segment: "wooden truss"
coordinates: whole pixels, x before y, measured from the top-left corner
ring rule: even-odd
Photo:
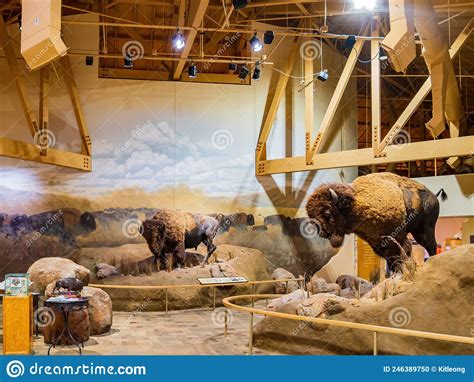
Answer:
[[[13,46],[4,21],[0,15],[0,43],[3,48],[11,74],[14,79],[24,116],[27,122],[34,144],[0,137],[0,156],[8,157],[88,171],[92,171],[91,141],[78,93],[69,58],[67,55],[57,62],[71,99],[82,142],[81,154],[56,149],[48,147],[49,123],[49,111],[48,106],[50,65],[42,68],[40,72],[39,115],[39,123],[33,110],[33,104],[29,97],[26,84],[26,80],[18,64]]]
[[[470,155],[474,154],[474,136],[469,136],[410,143],[402,145],[391,145],[394,139],[403,128],[431,90],[431,81],[429,77],[406,108],[398,118],[385,137],[381,137],[381,84],[380,63],[377,58],[371,61],[372,148],[320,153],[321,148],[348,83],[365,40],[358,39],[347,60],[332,97],[326,110],[315,138],[313,139],[314,120],[313,105],[313,92],[311,86],[307,86],[304,93],[305,101],[305,155],[297,157],[287,157],[279,159],[267,160],[267,140],[273,125],[276,114],[292,71],[298,49],[299,39],[295,38],[289,57],[287,68],[279,77],[275,90],[269,93],[269,100],[270,106],[264,115],[256,148],[256,175],[260,176],[281,173],[286,173],[355,166],[364,166],[458,156]],[[470,21],[466,27],[455,40],[450,49],[451,59],[456,55],[472,31]],[[313,60],[305,60],[305,79],[311,81],[313,77]],[[371,57],[377,57],[379,50],[379,39],[371,39]],[[374,27],[373,36],[377,36],[377,31]]]

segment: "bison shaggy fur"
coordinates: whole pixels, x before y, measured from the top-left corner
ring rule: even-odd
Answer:
[[[427,250],[430,256],[435,255],[437,245],[434,234],[435,226],[439,213],[439,204],[436,196],[423,185],[413,180],[390,173],[375,173],[357,178],[352,184],[336,183],[322,185],[317,188],[310,197],[306,206],[307,214],[319,228],[320,236],[328,239],[333,247],[338,247],[342,246],[345,234],[355,233],[366,241],[373,249],[375,253],[387,260],[388,270],[392,272],[398,270],[404,253],[411,255],[411,243],[407,236],[408,232],[412,234],[415,240]],[[394,240],[387,240],[388,235]]]
[[[218,220],[212,217],[204,215],[168,209],[163,209],[158,211],[152,219],[148,219],[143,222],[142,234],[155,258],[159,263],[160,267],[163,265],[171,271],[174,262],[178,266],[183,267],[187,264],[185,248],[197,248],[200,243],[204,243],[207,247],[208,251],[203,263],[207,263],[209,256],[215,251],[216,247],[213,243],[219,224]]]

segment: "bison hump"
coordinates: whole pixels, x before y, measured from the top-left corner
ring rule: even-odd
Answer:
[[[398,185],[389,179],[381,177],[362,176],[356,179],[353,183],[356,196],[355,205],[356,214],[367,223],[374,222],[377,224],[390,224],[399,225],[401,221],[405,221],[406,217],[406,211],[403,191]]]

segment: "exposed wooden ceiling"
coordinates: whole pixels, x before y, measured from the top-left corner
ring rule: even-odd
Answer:
[[[187,79],[183,74],[192,58],[202,73],[208,73],[211,82],[227,82],[236,75],[229,76],[229,62],[252,62],[249,44],[256,22],[264,23],[293,32],[315,33],[324,32],[326,24],[329,34],[352,35],[361,35],[374,13],[353,10],[352,0],[250,0],[246,8],[235,10],[231,0],[103,0],[63,0],[63,16],[92,12],[97,14],[101,31],[96,53],[100,56],[99,76],[124,76],[128,78],[166,80]],[[384,135],[429,74],[422,56],[418,55],[404,76],[395,72],[389,65],[382,70],[382,122]],[[434,0],[433,3],[438,14],[439,22],[447,40],[452,42],[474,15],[474,1],[460,0]],[[370,53],[368,48],[362,52],[361,59],[356,68],[358,98],[359,148],[370,146],[370,63]],[[455,60],[455,70],[458,77],[466,113],[466,121],[472,134],[474,126],[474,38],[470,37]],[[429,137],[423,124],[430,118],[431,100],[428,96],[408,124],[412,141],[424,140]],[[8,24],[16,23],[21,10],[21,0],[0,0],[0,11]],[[130,41],[137,42],[143,59],[134,60],[133,70],[124,70],[122,52]],[[387,0],[379,0],[375,12],[379,17],[379,24],[382,36],[389,31]],[[186,44],[183,50],[177,52],[170,41],[178,28],[185,35]],[[344,40],[324,39],[326,45],[341,50]],[[424,175],[432,174],[434,170],[433,162],[420,163]],[[402,164],[403,171],[412,171],[409,165]],[[132,23],[143,27],[131,27]],[[436,168],[448,172],[453,170]],[[155,26],[147,28],[142,25]]]

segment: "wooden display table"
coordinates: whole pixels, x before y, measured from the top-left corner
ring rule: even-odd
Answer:
[[[29,296],[3,296],[3,354],[7,355],[22,354],[31,354],[33,350],[33,324],[32,320],[33,316],[33,299],[31,295]]]

